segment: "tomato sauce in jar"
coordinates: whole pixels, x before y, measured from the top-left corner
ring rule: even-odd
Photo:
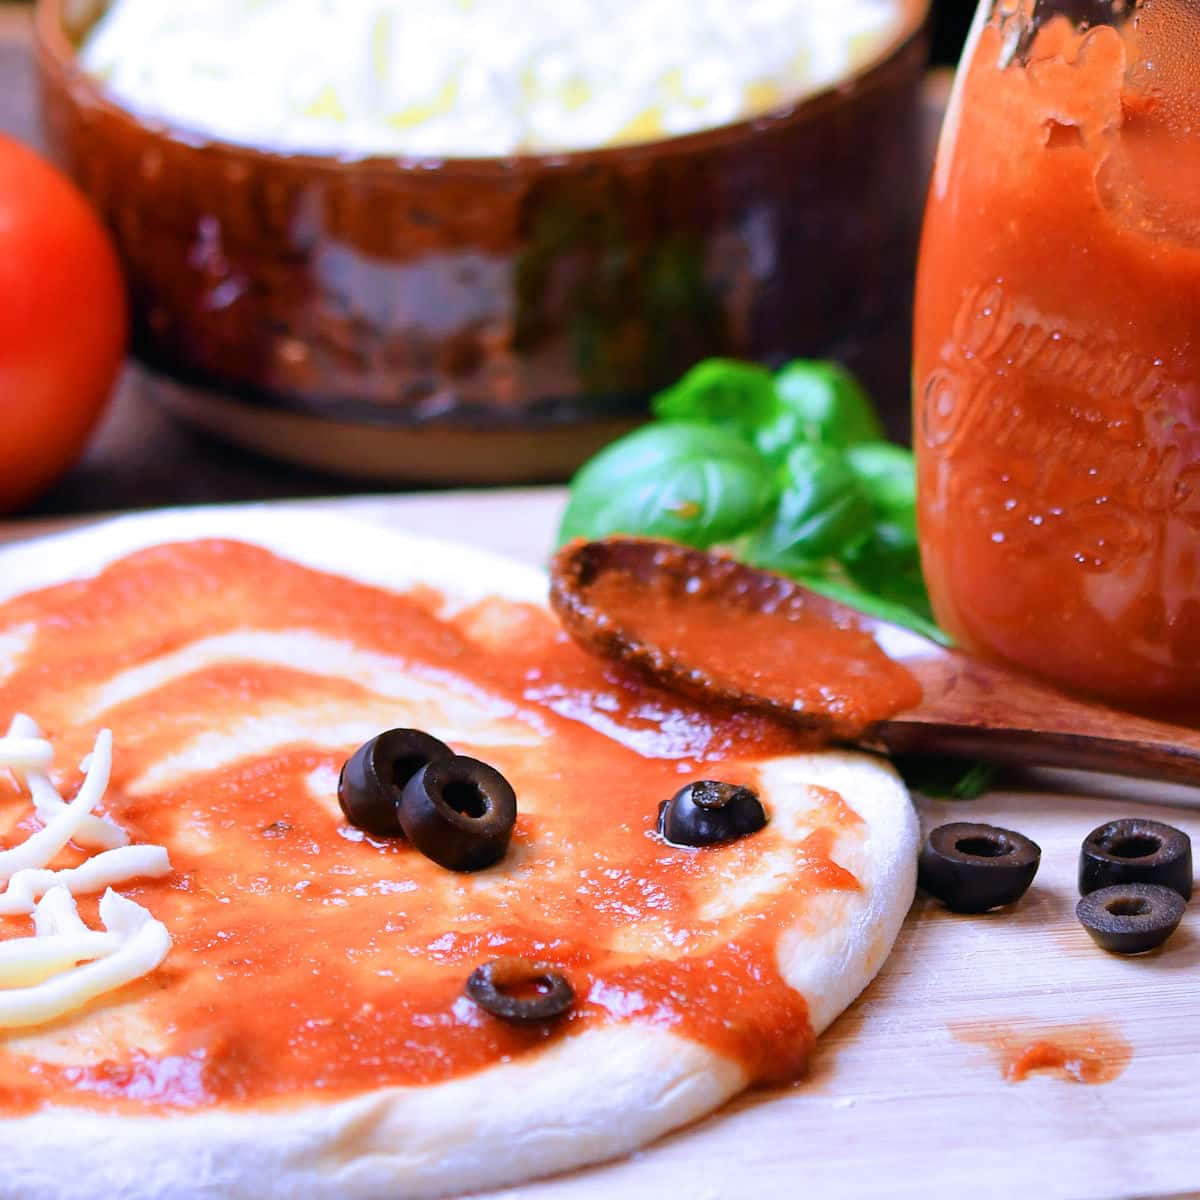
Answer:
[[[1086,694],[1194,722],[1200,714],[1200,88],[1200,2],[1164,0],[1154,4],[1087,4],[1092,27],[1077,21],[1079,4],[982,6],[948,114],[926,216],[917,292],[914,387],[923,560],[937,617],[964,645]]]

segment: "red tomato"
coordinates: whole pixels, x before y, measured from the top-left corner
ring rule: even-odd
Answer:
[[[77,458],[111,391],[123,357],[127,327],[126,301],[116,256],[105,230],[83,196],[66,177],[17,141],[0,135],[0,511],[10,511],[33,500]]]

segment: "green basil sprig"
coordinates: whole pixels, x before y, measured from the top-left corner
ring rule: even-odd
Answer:
[[[868,395],[855,378],[844,367],[832,362],[798,360],[781,369],[774,380],[781,410],[774,427],[760,435],[766,446],[780,441],[786,448],[804,440],[842,448],[865,443],[879,442],[886,436]]]
[[[789,575],[826,594],[931,637],[944,637],[934,624],[920,570],[915,517],[915,472],[911,451],[882,440],[882,428],[865,392],[848,371],[834,363],[796,360],[774,374],[755,364],[714,358],[700,364],[653,401],[657,421],[612,444],[582,468],[573,481],[559,540],[621,533],[665,537],[705,549],[720,544],[750,563]]]
[[[654,398],[654,415],[666,421],[698,421],[734,432],[752,444],[769,461],[780,464],[797,444],[812,443],[842,448],[883,438],[883,429],[866,393],[850,373],[834,362],[799,360],[789,364],[774,375],[761,366],[727,359],[710,359],[697,365],[676,384]]]
[[[836,559],[847,547],[859,545],[871,528],[873,510],[870,495],[841,452],[817,443],[801,443],[791,449],[777,477],[782,485],[772,518],[747,536],[739,550],[750,563],[788,574],[810,574],[829,559]]]
[[[931,798],[962,801],[973,800],[991,790],[999,774],[998,768],[992,764],[982,763],[966,764],[961,761],[928,756],[898,755],[892,759],[909,789]]]
[[[560,543],[579,536],[593,539],[616,533],[661,537],[702,548],[729,541],[762,520],[776,500],[777,482],[754,448],[735,434],[717,426],[685,421],[648,425],[607,446],[575,475],[559,536]]]

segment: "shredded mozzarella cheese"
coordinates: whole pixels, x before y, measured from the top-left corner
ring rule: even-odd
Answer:
[[[88,928],[79,916],[74,898],[66,887],[58,886],[49,889],[34,911],[33,918],[37,936],[49,937],[59,934],[75,934],[88,932]]]
[[[171,946],[171,939],[166,927],[141,906],[109,890],[101,900],[100,915],[107,934],[116,940],[116,948],[102,958],[69,969],[33,985],[0,990],[0,1028],[14,1028],[44,1023],[64,1015],[106,993],[129,983],[152,971],[163,961]]]
[[[34,913],[37,900],[56,887],[65,887],[73,896],[92,894],[104,888],[142,878],[160,878],[170,874],[172,869],[167,850],[160,846],[134,845],[103,852],[89,859],[78,867],[60,870],[28,869],[17,872],[0,895],[0,916]]]
[[[53,750],[31,718],[18,713],[0,744],[0,767],[8,767],[28,789],[36,810],[47,824],[23,842],[0,853],[0,915],[33,914],[34,936],[0,940],[0,1028],[16,1028],[50,1021],[157,968],[171,947],[168,929],[142,907],[112,891],[110,885],[141,877],[162,877],[172,870],[165,847],[128,844],[128,835],[111,822],[91,814],[107,788],[112,768],[112,736],[103,729],[81,767],[86,776],[75,798],[67,804],[57,792],[44,770],[52,764]],[[74,895],[107,889],[99,905],[104,931],[90,930],[79,916]],[[71,841],[101,851],[77,867],[53,870],[47,864]]]
[[[0,853],[0,880],[8,880],[20,870],[42,868],[73,839],[84,819],[101,799],[109,781],[112,759],[112,736],[110,730],[102,730],[97,737],[89,769],[75,798],[42,828],[17,846]]]
[[[11,734],[0,737],[0,768],[7,768],[11,770],[24,771],[32,768],[41,769],[48,767],[53,759],[53,749],[50,743],[43,738],[15,736]]]
[[[581,149],[643,141],[707,129],[770,109],[837,82],[882,50],[904,22],[904,7],[896,0],[644,0],[612,7],[590,0],[146,0],[114,0],[82,47],[82,62],[124,103],[138,111],[229,140],[285,152],[452,156]]]
[[[120,947],[120,941],[114,934],[89,930],[82,934],[70,935],[38,936],[0,941],[0,987],[7,988],[37,984],[85,961],[99,959],[112,953]]]
[[[127,833],[109,819],[89,813],[81,820],[72,840],[85,849],[107,850],[127,845],[129,841]],[[33,769],[18,770],[14,773],[29,791],[39,818],[47,822],[67,808],[67,804],[44,771]],[[41,738],[41,732],[36,723],[24,714],[18,714],[11,721],[8,737]]]

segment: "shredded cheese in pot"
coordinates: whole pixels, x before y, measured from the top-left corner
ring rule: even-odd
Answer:
[[[492,156],[524,151],[566,151],[650,140],[716,127],[770,109],[844,78],[897,34],[903,18],[900,0],[638,0],[615,6],[588,0],[115,0],[83,46],[82,63],[131,109],[210,136],[279,151],[365,155]]]

